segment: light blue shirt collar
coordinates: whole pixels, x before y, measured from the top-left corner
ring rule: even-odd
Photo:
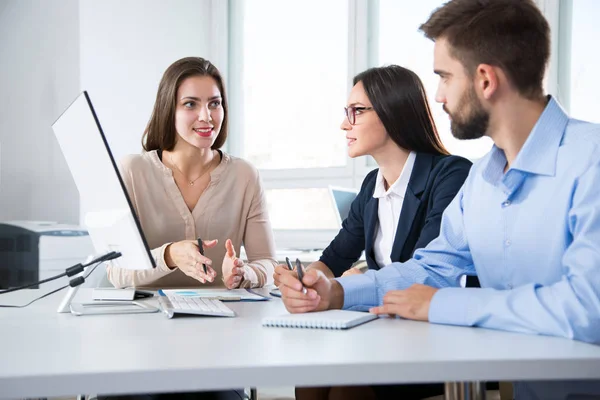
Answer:
[[[494,145],[488,157],[487,163],[483,168],[482,174],[484,179],[492,185],[497,185],[502,179],[509,192],[518,185],[523,174],[511,172],[512,170],[530,174],[555,176],[558,150],[569,118],[558,102],[553,97],[549,96],[549,100],[544,110],[531,132],[510,169],[504,175],[504,168],[507,162],[504,151]]]

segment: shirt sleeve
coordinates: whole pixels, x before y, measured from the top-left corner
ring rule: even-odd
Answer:
[[[155,281],[173,272],[175,269],[170,269],[166,264],[164,256],[166,248],[170,243],[166,243],[161,246],[150,251],[155,263],[156,268],[148,270],[136,270],[119,267],[113,263],[109,263],[107,267],[107,275],[108,279],[116,288],[149,286]],[[128,160],[126,159],[120,161],[119,171],[122,178],[129,197],[130,197],[135,213],[139,216],[137,205],[135,201],[134,190],[134,182]]]
[[[272,230],[268,213],[266,198],[259,176],[257,172],[249,213],[246,222],[243,239],[244,245],[249,262],[244,267],[244,278],[239,287],[262,287],[273,282],[274,269],[277,264],[275,257],[275,247]]]
[[[337,278],[344,291],[344,309],[363,310],[382,304],[383,297],[388,291],[405,289],[415,283],[419,283],[439,288],[446,287],[459,286],[461,276],[466,274],[471,275],[475,273],[470,251],[464,230],[462,202],[464,190],[464,186],[443,213],[441,227],[439,236],[426,247],[415,252],[413,258],[404,263],[393,263],[377,271],[370,270],[363,274]]]
[[[600,343],[600,168],[600,164],[595,164],[577,180],[573,189],[571,208],[568,213],[568,235],[572,236],[572,242],[567,248],[562,259],[564,273],[562,279],[551,285],[544,285],[532,283],[511,290],[479,289],[462,289],[448,288],[439,290],[432,299],[429,315],[430,322],[456,325],[477,326],[495,329],[558,336],[594,343]],[[537,268],[545,268],[542,264]]]
[[[107,268],[107,276],[110,282],[117,288],[151,286],[153,282],[173,272],[176,269],[170,269],[166,264],[164,260],[164,253],[166,248],[170,243],[166,243],[160,247],[151,250],[151,254],[156,264],[156,268],[152,269],[136,270],[119,267],[113,264],[109,264]]]

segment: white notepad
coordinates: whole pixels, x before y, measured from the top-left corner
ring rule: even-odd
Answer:
[[[348,329],[367,322],[376,319],[378,315],[362,312],[343,310],[329,310],[325,311],[300,314],[289,314],[272,317],[265,317],[262,322],[263,326],[278,327],[311,328],[326,329]]]

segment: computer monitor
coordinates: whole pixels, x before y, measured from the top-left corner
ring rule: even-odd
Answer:
[[[119,251],[123,256],[110,262],[115,266],[130,269],[150,269],[156,266],[153,258],[119,171],[88,94],[84,90],[52,126],[57,139],[80,194],[81,205],[83,210],[83,223],[88,231],[96,253],[102,254],[112,251]]]
[[[329,186],[329,191],[333,206],[335,210],[336,219],[340,228],[344,219],[345,220],[349,214],[352,203],[358,194],[358,190],[349,188],[343,188],[339,187]]]

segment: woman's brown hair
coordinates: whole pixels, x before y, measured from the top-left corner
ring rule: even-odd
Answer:
[[[213,149],[220,149],[226,141],[228,130],[228,109],[225,89],[222,77],[217,68],[208,60],[198,57],[186,57],[175,62],[167,68],[160,82],[152,114],[142,139],[142,145],[145,151],[160,150],[170,151],[174,148],[177,136],[175,121],[176,98],[179,87],[184,80],[192,76],[210,76],[215,80],[222,97],[222,105],[224,112],[224,117],[219,134],[211,147]]]

